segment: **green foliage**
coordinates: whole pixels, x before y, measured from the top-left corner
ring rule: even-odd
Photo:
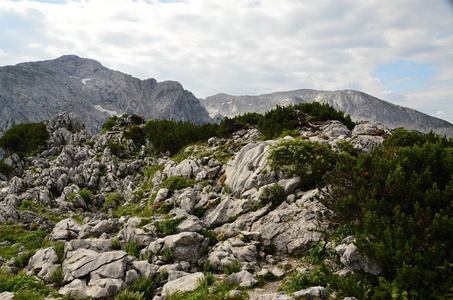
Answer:
[[[168,178],[162,183],[161,188],[165,188],[169,189],[171,195],[174,191],[189,187],[193,187],[194,186],[196,182],[194,179],[190,179],[190,180],[180,176],[173,176]]]
[[[142,294],[144,300],[149,300],[153,299],[155,292],[156,286],[151,275],[146,277],[141,277],[134,281],[132,285],[131,285],[129,289],[134,292]]]
[[[276,208],[277,207],[286,200],[286,196],[284,192],[284,190],[282,186],[278,184],[272,184],[274,185],[264,187],[263,191],[260,196],[259,199],[265,203],[267,203],[271,202],[272,204],[272,208]]]
[[[15,298],[22,299],[42,299],[50,294],[50,289],[42,282],[33,277],[28,276],[20,272],[18,275],[13,275],[5,273],[0,273],[0,293],[6,291],[15,293]],[[28,296],[24,294],[28,292]]]
[[[0,162],[0,173],[3,174],[7,176],[11,174],[13,170],[13,168],[9,165],[3,162]]]
[[[61,265],[52,271],[49,276],[49,280],[54,284],[56,288],[59,288],[63,286],[64,284],[64,277]]]
[[[171,218],[171,217],[167,215],[164,220],[152,223],[157,228],[157,232],[159,236],[160,237],[164,237],[168,235],[172,235],[177,233],[176,229],[180,222],[186,218],[186,217],[175,218]]]
[[[118,192],[114,192],[108,195],[104,202],[104,209],[113,208],[117,207],[121,202],[123,199],[123,198]]]
[[[101,133],[104,133],[108,131],[111,131],[114,126],[116,125],[118,118],[115,116],[113,116],[106,120],[106,121],[103,125],[103,127],[101,131]]]
[[[309,263],[316,264],[320,264],[324,259],[326,255],[326,251],[325,247],[326,243],[325,241],[318,241],[320,242],[315,242],[309,250],[306,258]]]
[[[83,189],[78,192],[79,194],[84,200],[86,204],[91,204],[91,199],[92,195],[91,191],[86,189]]]
[[[352,155],[356,155],[357,153],[357,152],[354,148],[353,144],[345,140],[341,140],[336,143],[337,148],[342,152],[348,153],[348,154]]]
[[[137,125],[135,125],[128,127],[124,132],[124,136],[128,139],[134,140],[133,141],[136,146],[144,145],[146,142],[146,132],[144,128]]]
[[[108,147],[109,147],[113,155],[114,155],[121,158],[124,154],[125,153],[125,149],[124,145],[120,144],[117,142],[113,140],[110,140],[108,143]]]
[[[138,259],[139,257],[141,248],[142,248],[139,243],[135,240],[130,240],[132,241],[127,242],[124,247],[124,250],[128,255],[137,257]]]
[[[122,290],[115,298],[115,300],[143,300],[145,299],[143,295],[143,293],[131,291],[132,290]]]
[[[65,242],[59,241],[55,242],[53,245],[54,249],[55,248],[59,263],[62,263],[64,259],[64,252]]]
[[[35,250],[40,249],[47,234],[47,233],[43,231],[33,231],[25,229],[25,227],[21,225],[2,225],[0,232],[0,241],[8,241],[12,243],[12,246],[4,246],[0,248],[0,256],[4,257],[5,259],[9,259],[17,255],[17,250],[22,246],[29,250]],[[25,255],[23,258],[25,259]]]
[[[15,266],[20,269],[25,268],[28,264],[29,261],[31,257],[35,254],[36,250],[28,250],[21,253],[21,254],[17,256],[15,262]]]
[[[226,275],[230,275],[236,273],[240,271],[241,263],[240,261],[232,261],[228,266],[224,268],[224,272]]]
[[[301,139],[296,139],[294,140],[283,140],[274,146],[272,148],[269,154],[270,165],[274,168],[281,168],[293,174],[300,176],[301,180],[301,187],[308,186],[322,183],[322,179],[325,173],[333,168],[336,162],[334,152],[327,146],[319,143],[306,141]]]
[[[179,123],[171,120],[149,120],[146,124],[145,129],[147,138],[151,143],[157,153],[164,153],[168,151],[172,155],[176,154],[181,149],[187,145],[201,141],[205,141],[211,137],[216,136],[220,125],[208,123],[201,125],[196,125],[192,123],[179,121]]]
[[[0,139],[0,147],[7,151],[9,153],[16,153],[21,156],[28,156],[33,155],[45,148],[48,135],[45,123],[24,123],[13,127],[6,132]]]
[[[119,239],[117,237],[115,240],[114,238],[111,242],[111,245],[113,250],[121,250],[121,244]]]
[[[331,185],[322,201],[326,206],[336,212],[336,221],[350,227],[356,238],[356,244],[360,251],[377,261],[383,268],[383,278],[378,282],[368,283],[375,285],[372,293],[393,294],[403,298],[417,294],[416,299],[430,299],[442,297],[450,293],[453,282],[451,270],[453,263],[453,187],[453,148],[450,140],[433,135],[421,136],[400,129],[395,131],[396,136],[391,137],[384,148],[376,149],[369,154],[352,155],[346,154],[339,155],[336,167],[328,177]]]

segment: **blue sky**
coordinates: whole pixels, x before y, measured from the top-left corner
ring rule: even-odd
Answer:
[[[235,95],[254,95],[279,91],[307,88],[326,90],[356,89],[393,103],[411,108],[453,122],[453,5],[451,0],[387,0],[375,1],[347,0],[147,0],[0,0],[0,66],[13,65],[21,62],[53,59],[65,54],[73,54],[97,60],[107,67],[127,73],[139,78],[154,78],[159,81],[176,80],[198,97],[202,98],[218,93],[227,93]]]

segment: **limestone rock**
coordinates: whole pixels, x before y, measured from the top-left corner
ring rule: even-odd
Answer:
[[[253,274],[245,270],[244,270],[237,273],[232,274],[227,277],[225,281],[228,284],[233,284],[231,285],[237,284],[242,287],[249,287],[257,283],[258,283],[258,281]]]
[[[82,229],[82,226],[78,224],[75,220],[71,218],[67,218],[67,219],[62,220],[56,224],[50,236],[52,241],[63,240],[68,240],[73,238],[77,238]]]
[[[293,295],[296,299],[305,299],[309,300],[316,299],[328,299],[330,295],[326,288],[319,286],[315,286],[317,287],[310,287],[310,288],[295,292]]]
[[[174,280],[170,281],[163,286],[163,289],[164,293],[168,293],[171,294],[177,291],[185,292],[187,291],[191,291],[195,290],[198,286],[198,281],[202,279],[206,276],[201,272],[196,272],[198,273],[192,273]]]

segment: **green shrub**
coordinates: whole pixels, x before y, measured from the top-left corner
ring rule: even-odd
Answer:
[[[9,165],[3,162],[0,162],[0,173],[6,175],[6,176],[10,175],[13,171],[13,167],[12,167]]]
[[[113,250],[121,250],[121,244],[119,239],[117,237],[115,240],[114,238],[111,242],[111,245]]]
[[[146,133],[145,129],[137,125],[134,125],[125,130],[124,135],[127,139],[133,140],[133,141],[137,148],[138,148],[146,143]]]
[[[240,261],[232,261],[228,266],[224,268],[224,273],[228,275],[230,275],[236,273],[240,271],[241,263]]]
[[[162,183],[161,188],[166,188],[170,190],[171,195],[174,191],[189,187],[191,187],[195,185],[196,181],[192,179],[190,180],[180,176],[173,176],[168,178]]]
[[[55,242],[53,245],[54,249],[55,248],[59,263],[62,263],[64,259],[64,252],[65,242],[59,241]]]
[[[29,261],[31,257],[35,254],[36,250],[29,250],[25,251],[16,257],[15,264],[16,267],[20,269],[25,268],[28,264]]]
[[[111,131],[114,126],[115,126],[117,121],[117,117],[115,116],[113,116],[106,120],[101,131],[101,133],[104,133],[108,131]]]
[[[155,292],[156,286],[151,275],[146,277],[141,277],[134,281],[132,285],[130,286],[130,290],[142,294],[144,300],[149,300],[153,299]]]
[[[144,300],[147,298],[144,298],[143,293],[131,291],[129,290],[122,290],[115,298],[115,300]]]
[[[21,273],[14,275],[9,274],[0,272],[0,293],[7,291],[15,293],[15,300],[16,296],[20,299],[42,299],[50,294],[50,290],[43,282],[38,280],[34,277],[31,277]]]
[[[417,299],[440,298],[450,293],[453,285],[451,270],[453,263],[453,244],[451,238],[453,234],[453,211],[452,207],[453,191],[453,148],[449,140],[429,134],[425,138],[398,129],[396,137],[383,148],[375,149],[371,153],[354,156],[347,154],[339,155],[336,166],[328,177],[331,185],[322,201],[328,208],[336,212],[334,216],[336,221],[351,228],[356,238],[356,245],[361,252],[374,259],[383,267],[382,280],[373,283],[373,292],[387,294],[393,291],[399,295],[417,293]]]
[[[121,202],[123,199],[123,198],[118,192],[114,192],[108,195],[104,202],[104,209],[113,208],[117,207]]]
[[[2,225],[0,232],[0,241],[8,241],[12,243],[12,246],[4,246],[0,248],[0,256],[4,257],[5,259],[9,259],[17,255],[17,250],[22,246],[29,250],[36,250],[42,247],[44,241],[47,233],[43,231],[34,231],[28,230],[22,225]],[[21,259],[25,259],[25,255],[24,257]]]
[[[173,235],[177,233],[176,229],[180,222],[186,218],[187,217],[173,218],[169,217],[171,216],[166,216],[164,220],[158,222],[154,222],[153,225],[157,228],[157,232],[159,236],[160,237],[164,237],[168,235]]]
[[[277,207],[286,200],[286,196],[284,192],[284,190],[282,186],[278,184],[272,184],[274,185],[264,187],[263,191],[260,196],[259,199],[265,203],[272,203],[272,207],[275,208]]]
[[[322,181],[324,174],[332,169],[336,163],[335,154],[328,146],[319,143],[306,141],[301,139],[297,139],[293,140],[283,140],[272,147],[269,156],[270,164],[274,169],[281,168],[300,177],[302,187],[315,185],[324,183]]]
[[[79,194],[84,200],[86,204],[91,204],[91,199],[92,195],[91,191],[87,190],[88,189],[83,189],[78,192]]]
[[[0,139],[0,147],[4,149],[8,153],[16,153],[21,156],[28,156],[33,155],[45,149],[48,133],[46,129],[46,125],[43,123],[23,123],[15,126],[8,130]]]
[[[128,255],[137,257],[138,259],[139,257],[141,248],[142,248],[139,243],[135,240],[130,240],[132,241],[127,242],[124,247],[124,250]]]
[[[56,268],[50,273],[49,278],[50,282],[54,284],[56,288],[59,288],[63,286],[64,284],[64,278],[62,268],[61,266],[60,266]]]
[[[125,149],[124,145],[120,144],[117,141],[111,140],[108,143],[108,147],[109,147],[113,155],[114,155],[121,158],[125,153]]]

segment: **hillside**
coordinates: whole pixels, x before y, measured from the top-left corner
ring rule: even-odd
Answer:
[[[392,129],[399,127],[403,127],[409,130],[415,130],[420,132],[427,133],[432,130],[437,133],[453,138],[453,124],[438,118],[432,117],[412,109],[396,105],[379,99],[367,94],[355,90],[322,91],[316,90],[303,89],[293,91],[273,93],[256,96],[233,96],[225,94],[219,94],[205,98],[201,102],[213,118],[218,114],[228,117],[239,115],[250,112],[264,113],[274,108],[278,105],[283,106],[301,103],[314,102],[327,103],[346,114],[350,115],[353,121],[358,122],[362,121],[379,122]]]
[[[453,142],[433,135],[420,135],[401,130],[392,133],[383,125],[371,123],[351,124],[351,129],[337,120],[322,120],[321,115],[342,115],[325,106],[310,105],[318,109],[317,116],[303,115],[306,119],[298,123],[283,122],[287,115],[303,116],[297,108],[290,112],[282,109],[268,114],[274,118],[284,118],[273,123],[285,124],[282,136],[264,140],[259,127],[247,125],[244,118],[206,127],[163,121],[149,121],[145,124],[125,124],[111,117],[106,131],[92,136],[73,113],[59,113],[46,124],[45,148],[37,141],[38,154],[25,158],[13,153],[0,166],[0,265],[0,298],[37,299],[65,297],[103,299],[248,299],[248,293],[268,299],[347,299],[388,299],[408,295],[416,299],[448,297],[452,286],[452,237]],[[181,150],[162,151],[173,144],[157,144],[153,138],[168,129],[170,123],[182,133],[187,127],[196,135],[211,129],[214,136],[182,146]],[[284,294],[273,290],[265,294],[260,288],[269,281],[280,287]]]
[[[10,128],[21,123],[38,122],[51,119],[55,114],[65,111],[76,113],[83,121],[90,133],[98,133],[106,119],[113,114],[133,114],[144,115],[146,119],[170,119],[194,122],[198,124],[212,121],[205,110],[194,95],[182,87],[178,82],[170,81],[158,82],[154,79],[141,80],[120,72],[108,69],[95,60],[87,59],[72,55],[66,55],[53,60],[23,63],[13,66],[0,67],[0,136]]]

